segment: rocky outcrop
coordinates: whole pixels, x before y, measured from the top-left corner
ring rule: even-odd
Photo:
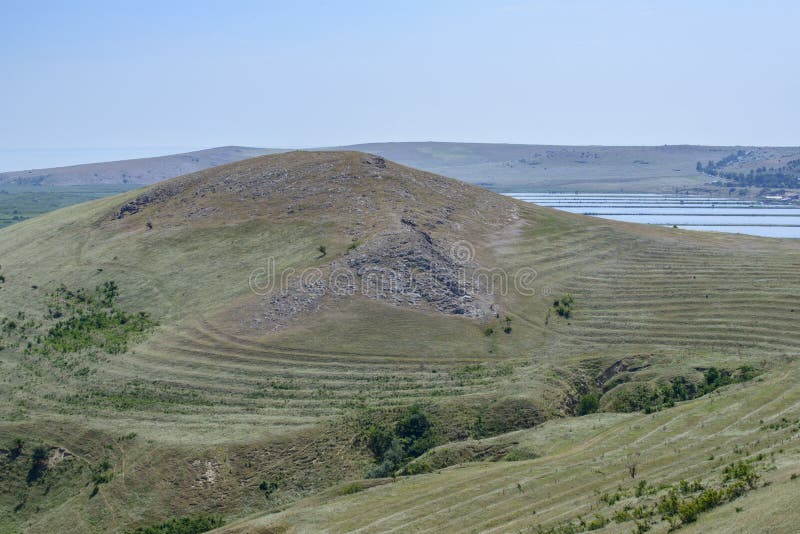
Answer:
[[[444,314],[480,318],[490,313],[492,302],[491,295],[475,280],[474,272],[481,267],[470,257],[456,257],[449,246],[441,245],[427,233],[418,229],[415,223],[405,219],[391,231],[374,236],[341,257],[322,267],[308,270],[288,279],[282,279],[279,287],[263,297],[260,315],[253,324],[259,329],[276,330],[288,325],[291,318],[302,314],[317,312],[329,302],[357,294],[397,306],[434,310]]]

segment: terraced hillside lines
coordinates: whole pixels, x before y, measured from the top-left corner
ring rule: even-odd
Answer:
[[[199,321],[193,328],[182,328],[164,332],[150,342],[140,345],[124,358],[113,362],[105,369],[108,381],[97,385],[97,399],[86,412],[99,417],[112,417],[112,412],[102,401],[107,399],[113,384],[117,384],[115,398],[127,391],[120,384],[135,384],[135,391],[162,391],[173,395],[161,403],[129,406],[125,409],[126,417],[144,424],[155,419],[193,427],[205,416],[210,427],[224,420],[227,426],[248,434],[259,433],[257,427],[246,428],[254,423],[276,429],[306,426],[362,405],[385,408],[408,405],[434,398],[443,399],[480,392],[498,383],[498,379],[490,374],[475,377],[452,372],[477,362],[474,358],[436,360],[426,355],[401,355],[305,350],[276,346],[224,333]],[[183,440],[177,428],[173,438]],[[54,404],[53,410],[65,409]]]
[[[762,254],[739,253],[732,257],[727,251],[713,249],[702,251],[680,247],[664,248],[644,245],[639,251],[619,256],[598,266],[589,274],[576,277],[573,292],[586,296],[585,305],[575,317],[576,335],[591,342],[649,344],[666,346],[711,347],[721,350],[760,349],[775,353],[795,352],[800,346],[800,333],[795,327],[800,311],[800,269],[800,254],[768,261]]]
[[[534,531],[538,526],[551,527],[580,516],[591,518],[596,513],[609,517],[611,511],[636,501],[632,490],[644,479],[649,486],[699,479],[707,483],[724,465],[747,458],[761,462],[763,479],[770,484],[733,503],[744,511],[736,515],[744,532],[786,522],[786,513],[797,520],[800,510],[781,510],[777,518],[768,518],[768,504],[752,510],[746,504],[770,492],[778,496],[797,491],[797,481],[789,476],[800,469],[800,369],[794,364],[789,372],[774,373],[763,382],[731,387],[720,394],[710,395],[652,415],[626,415],[602,414],[546,423],[540,427],[486,440],[527,446],[542,453],[542,458],[515,462],[476,463],[445,469],[433,474],[411,477],[345,497],[310,499],[284,512],[232,525],[220,532],[243,532],[252,527],[274,525],[294,531],[353,532],[435,531],[446,532],[505,532]],[[616,493],[620,487],[626,492],[618,505],[605,505],[600,495]],[[631,531],[633,520],[616,523],[612,520],[606,531]],[[714,514],[700,515],[698,527],[713,528]],[[627,464],[637,463],[637,479],[629,478]],[[654,532],[666,531],[668,526],[664,521]],[[732,514],[733,505],[725,505]]]

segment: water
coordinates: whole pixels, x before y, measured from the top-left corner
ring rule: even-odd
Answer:
[[[672,227],[677,226],[685,229],[745,234],[770,237],[791,238],[800,238],[800,205],[774,204],[732,198],[728,199],[698,196],[684,196],[649,194],[595,194],[539,193],[507,193],[513,198],[574,213],[621,221]]]

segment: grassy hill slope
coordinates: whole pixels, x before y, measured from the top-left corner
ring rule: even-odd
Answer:
[[[793,504],[800,484],[800,390],[797,364],[767,376],[757,384],[733,387],[655,414],[599,414],[548,422],[537,428],[516,432],[487,440],[462,442],[458,447],[473,452],[491,450],[493,461],[476,461],[411,477],[384,480],[380,485],[347,486],[300,502],[284,512],[250,519],[221,528],[219,533],[268,532],[377,532],[398,531],[499,532],[582,532],[590,529],[602,532],[670,531],[670,522],[662,519],[657,507],[674,490],[681,502],[695,501],[704,491],[734,485],[733,479],[724,483],[726,466],[748,464],[755,475],[743,495],[720,503],[685,523],[677,513],[673,522],[685,532],[787,532],[795,530],[800,514]],[[630,475],[631,465],[637,467],[634,479]]]
[[[221,512],[229,519],[276,509],[372,471],[375,462],[358,438],[365,425],[390,421],[413,403],[422,407],[432,423],[431,445],[500,434],[575,413],[580,397],[595,391],[604,410],[660,408],[659,388],[676,377],[696,383],[710,366],[730,372],[747,365],[762,373],[777,373],[796,357],[800,243],[646,227],[583,217],[525,204],[476,187],[358,152],[294,152],[255,158],[183,176],[143,189],[64,209],[0,230],[0,345],[0,392],[7,401],[0,408],[0,473],[0,527],[34,532],[122,530],[189,513]],[[552,301],[573,297],[567,313]]]

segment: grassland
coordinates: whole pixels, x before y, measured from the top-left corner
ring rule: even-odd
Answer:
[[[116,194],[130,190],[133,186],[102,185],[86,186],[28,186],[0,185],[0,228],[64,207]]]
[[[534,470],[575,463],[574,477],[555,472],[551,487],[584,503],[595,501],[593,486],[575,482],[588,464],[609,474],[596,481],[598,490],[620,483],[619,458],[609,450],[684,437],[682,414],[699,408],[730,423],[747,413],[736,398],[767,398],[791,382],[800,335],[795,327],[800,293],[800,245],[794,242],[646,227],[578,216],[526,204],[471,186],[359,153],[303,152],[252,159],[61,210],[0,230],[0,317],[30,323],[31,337],[4,330],[0,363],[0,448],[13,452],[17,437],[25,442],[19,455],[0,456],[0,528],[10,531],[120,531],[189,514],[222,513],[230,525],[238,517],[280,510],[299,500],[298,508],[254,521],[333,530],[416,521],[415,510],[384,520],[354,511],[352,522],[326,516],[327,504],[301,521],[308,499],[360,479],[375,466],[370,454],[354,440],[364,416],[383,422],[413,403],[421,406],[431,419],[436,445],[458,446],[471,436],[494,436],[572,415],[581,396],[597,390],[601,409],[608,409],[636,385],[659,387],[676,376],[698,381],[703,369],[753,366],[763,377],[651,414],[602,414],[550,423],[521,434],[540,458],[523,462],[480,464],[410,479],[331,500],[333,507],[406,486],[429,496],[464,481],[450,477],[465,473],[494,498],[501,487],[475,477],[487,472],[506,481],[521,467]],[[324,296],[283,319],[274,319],[274,293],[255,295],[249,286],[252,272],[274,258],[278,270],[315,268],[323,272],[364,260],[390,266],[380,251],[397,245],[402,263],[414,262],[468,240],[474,264],[512,274],[534,267],[533,291],[473,291],[474,302],[490,303],[497,312],[475,317],[441,312],[423,298],[416,304],[360,295]],[[146,312],[159,325],[119,355],[96,349],[45,354],[25,348],[54,325],[49,295],[59,286],[90,291],[110,280],[120,288],[114,305],[127,314]],[[571,429],[585,446],[571,457],[566,443],[557,455],[538,445],[551,428]],[[539,503],[533,524],[551,525],[573,518],[566,501],[551,517]],[[52,465],[33,483],[26,480],[37,447],[44,447]],[[553,300],[569,293],[574,299],[568,318],[553,312]],[[425,513],[442,519],[441,528],[461,529],[447,507]],[[508,508],[496,501],[503,514],[485,517],[502,530]],[[658,448],[664,468],[682,455]],[[639,431],[654,420],[667,425],[668,432]],[[706,447],[722,447],[715,456],[731,455],[710,433]],[[642,477],[658,482],[643,460]],[[752,437],[769,442],[770,432],[758,430]],[[511,333],[503,333],[505,315],[511,319]],[[513,433],[493,439],[524,439]],[[730,404],[712,404],[723,394]]]
[[[392,480],[343,496],[335,491],[299,502],[286,511],[235,523],[219,532],[377,532],[400,531],[501,532],[568,532],[568,525],[575,525],[575,532],[590,530],[580,526],[579,518],[603,532],[636,532],[637,522],[655,532],[667,532],[671,525],[658,513],[648,517],[646,509],[683,481],[697,483],[709,489],[723,479],[725,466],[751,461],[759,478],[753,489],[742,496],[698,515],[696,521],[681,525],[683,532],[790,532],[796,530],[798,511],[790,504],[796,500],[800,478],[800,388],[796,363],[753,384],[735,386],[652,415],[607,413],[547,422],[536,429],[519,431],[487,440],[470,440],[455,445],[470,452],[490,448],[501,451],[523,450],[538,457],[524,460],[475,461],[425,474]],[[636,478],[630,476],[630,466],[636,465]],[[701,490],[685,492],[696,496]]]

